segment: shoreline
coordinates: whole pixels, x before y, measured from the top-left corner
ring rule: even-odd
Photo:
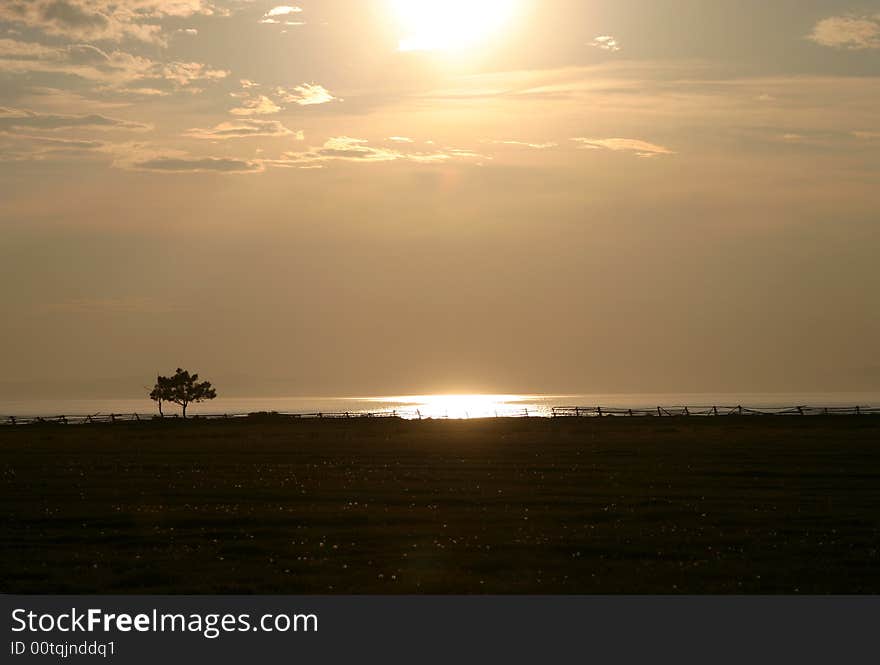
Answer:
[[[471,417],[427,416],[416,410],[395,409],[371,412],[357,411],[294,413],[271,411],[240,413],[194,414],[183,418],[179,414],[161,415],[153,413],[98,413],[90,415],[34,415],[28,416],[0,415],[0,426],[10,426],[42,424],[88,424],[134,422],[158,422],[184,420],[207,421],[225,421],[240,420],[263,421],[268,419],[283,420],[365,420],[376,419],[425,420],[498,420],[528,418],[550,419],[569,418],[608,418],[728,417],[733,416],[745,417],[766,416],[778,417],[861,416],[880,415],[880,407],[868,406],[821,406],[801,405],[778,407],[753,407],[740,405],[682,406],[658,406],[651,408],[632,408],[593,406],[554,406],[547,412],[531,412],[526,408],[520,413]]]

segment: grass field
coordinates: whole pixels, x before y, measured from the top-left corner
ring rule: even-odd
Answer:
[[[417,422],[392,420],[176,422],[80,426],[1,427],[3,539],[0,572],[2,592],[109,593],[153,592],[158,593],[879,593],[880,583],[880,417],[783,417],[528,419]]]

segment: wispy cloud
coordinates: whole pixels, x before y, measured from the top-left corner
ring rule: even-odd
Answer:
[[[53,46],[7,38],[0,40],[0,71],[21,74],[27,74],[37,72],[62,74],[94,82],[109,89],[116,88],[122,90],[138,83],[147,88],[156,89],[158,85],[180,89],[186,88],[194,83],[218,81],[226,77],[229,72],[211,67],[202,63],[174,61],[163,62],[117,50],[104,50],[90,44],[71,44],[64,46]]]
[[[188,130],[185,135],[194,138],[212,140],[218,140],[259,137],[275,137],[294,136],[301,141],[304,137],[303,132],[290,130],[279,121],[273,120],[242,119],[230,122],[223,122],[209,129],[195,128]]]
[[[244,100],[241,106],[230,109],[230,114],[241,116],[268,115],[277,113],[283,109],[268,97],[264,95],[258,95],[258,96]]]
[[[316,84],[303,83],[290,89],[286,89],[282,87],[277,87],[275,93],[281,100],[287,103],[294,103],[301,106],[318,105],[328,103],[338,99],[323,86]]]
[[[550,142],[539,143],[514,140],[486,140],[485,143],[496,145],[501,145],[533,149],[540,150],[553,148],[558,146],[558,143]]]
[[[0,131],[0,161],[30,161],[54,159],[62,159],[87,155],[92,155],[106,150],[108,144],[102,141],[88,139],[66,138],[6,132]]]
[[[214,68],[202,63],[194,62],[179,62],[175,61],[161,65],[161,77],[174,82],[183,87],[187,86],[198,81],[216,81],[224,79],[229,75],[229,71]]]
[[[616,38],[609,35],[601,35],[594,38],[590,45],[598,49],[613,52],[617,52],[621,50],[621,48]]]
[[[123,167],[135,170],[171,173],[203,173],[208,172],[234,174],[259,173],[263,171],[264,167],[262,161],[222,157],[193,157],[171,156],[157,156],[151,158],[120,163]]]
[[[321,147],[302,152],[285,152],[280,160],[267,160],[267,164],[278,166],[291,166],[336,161],[367,163],[378,163],[400,161],[406,161],[423,164],[440,163],[456,159],[463,160],[485,160],[486,156],[468,150],[448,149],[426,152],[406,152],[400,149],[372,146],[368,140],[346,136],[339,136],[328,139]]]
[[[271,9],[264,14],[260,22],[264,24],[281,24],[290,26],[303,25],[305,22],[294,20],[293,17],[303,12],[303,9],[297,6],[281,5],[283,6],[277,6]]]
[[[225,12],[207,0],[130,0],[126,3],[115,0],[4,0],[0,5],[0,20],[15,25],[23,26],[50,36],[87,41],[119,41],[130,39],[164,46],[168,42],[158,21],[166,17],[183,18],[195,15],[208,15]]]
[[[652,157],[662,155],[671,155],[676,153],[666,147],[638,139],[620,138],[591,138],[577,137],[572,139],[584,149],[598,150],[603,149],[618,152],[631,152],[640,157]]]
[[[105,145],[104,142],[92,140],[82,139],[61,138],[50,136],[42,136],[23,134],[15,134],[3,132],[0,136],[17,140],[24,141],[39,146],[44,146],[50,148],[57,148],[81,150],[91,150],[100,148]]]
[[[880,14],[872,16],[836,16],[823,19],[817,23],[809,37],[813,41],[823,46],[834,48],[851,50],[874,49],[880,48]]]
[[[0,107],[0,129],[30,129],[51,130],[75,128],[82,128],[115,129],[140,131],[150,129],[149,125],[111,117],[99,114],[62,114],[42,113],[26,109]]]
[[[365,162],[374,162],[391,161],[402,158],[402,153],[390,149],[369,146],[367,140],[345,136],[329,138],[322,147],[308,153],[287,153],[287,159],[301,159],[305,161],[317,161],[334,159]]]
[[[155,74],[156,63],[148,58],[133,55],[119,51],[106,51],[89,44],[73,44],[65,46],[51,46],[38,43],[5,38],[0,40],[0,70],[13,73],[43,72],[65,74],[89,80],[107,83],[125,83]]]

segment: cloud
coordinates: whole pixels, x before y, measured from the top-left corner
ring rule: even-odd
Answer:
[[[402,158],[402,153],[394,150],[369,146],[367,140],[343,136],[330,138],[326,141],[323,147],[316,151],[316,155],[320,158],[349,160],[350,161],[391,161]]]
[[[401,160],[424,164],[444,162],[455,159],[486,159],[485,156],[468,150],[452,149],[430,152],[404,152],[398,149],[371,146],[367,140],[345,136],[331,137],[319,148],[313,148],[305,152],[285,152],[280,160],[267,160],[266,163],[277,166],[293,166],[315,164],[331,161],[341,161],[365,163],[383,163]]]
[[[262,161],[220,157],[184,157],[173,155],[152,157],[145,159],[135,159],[130,161],[118,163],[115,165],[134,170],[173,173],[196,173],[209,172],[233,174],[258,173],[264,171]]]
[[[120,41],[126,37],[146,42],[163,43],[160,25],[141,21],[141,16],[124,6],[114,9],[112,4],[98,0],[90,2],[83,0],[5,0],[0,6],[0,21],[25,26],[51,36],[61,36],[71,39],[97,41]]]
[[[265,120],[247,119],[221,123],[209,129],[194,128],[187,131],[185,135],[194,138],[212,140],[219,140],[258,137],[272,137],[295,136],[299,141],[305,137],[302,131],[295,132],[284,126],[281,122],[273,120]]]
[[[160,67],[161,78],[171,81],[182,87],[188,86],[195,81],[216,81],[224,79],[229,75],[229,71],[216,69],[204,64],[195,62],[183,62],[175,61],[163,64]]]
[[[243,116],[275,114],[283,109],[269,98],[263,95],[259,96],[245,100],[240,107],[233,108],[229,112],[234,115]]]
[[[0,130],[11,129],[28,129],[51,130],[75,128],[91,128],[132,130],[136,131],[150,129],[150,125],[110,117],[99,114],[58,114],[42,113],[30,110],[0,107]]]
[[[858,139],[869,141],[876,140],[880,139],[880,131],[853,131],[851,135]]]
[[[8,161],[40,160],[61,157],[76,156],[105,150],[108,144],[101,141],[82,139],[63,138],[48,136],[40,136],[0,131],[0,160]]]
[[[126,83],[150,75],[155,69],[156,63],[150,59],[118,51],[105,51],[92,45],[84,44],[73,44],[65,46],[48,46],[36,43],[9,39],[0,39],[0,71],[15,73],[43,72],[65,74],[103,83]]]
[[[303,12],[302,8],[295,6],[277,6],[271,9],[264,14],[260,22],[264,24],[281,24],[291,26],[304,25],[304,22],[292,20],[292,16]]]
[[[880,14],[869,17],[849,16],[834,16],[819,21],[808,38],[817,43],[826,47],[851,50],[874,49],[880,48]]]
[[[103,147],[106,143],[99,141],[81,139],[59,138],[48,136],[39,136],[4,132],[0,134],[4,137],[12,138],[16,140],[25,141],[34,145],[54,148],[80,150],[94,150]]]
[[[538,143],[526,142],[514,140],[486,140],[485,143],[496,145],[503,145],[528,148],[539,150],[554,148],[558,146],[558,143],[552,142]]]
[[[13,39],[5,38],[0,39],[0,58],[7,58],[25,61],[45,59],[55,57],[59,49],[32,42],[25,42]]]
[[[141,87],[157,89],[157,82],[177,88],[185,88],[196,82],[212,82],[225,78],[230,72],[213,68],[202,63],[173,61],[160,63],[145,57],[133,55],[119,50],[107,51],[90,44],[72,44],[65,46],[50,46],[10,39],[0,39],[0,71],[23,74],[34,72],[58,73],[100,83],[106,86],[126,87],[136,82],[147,82],[152,84]]]
[[[111,90],[115,93],[139,97],[157,97],[168,96],[170,92],[156,88],[144,87],[127,87],[125,88],[112,88]]]
[[[611,52],[617,52],[621,50],[621,48],[617,40],[613,36],[607,35],[602,35],[594,38],[590,45],[595,48]]]
[[[398,136],[392,136],[387,138],[388,140],[399,143],[414,143],[414,140],[408,137]]]
[[[201,173],[248,174],[264,172],[265,168],[262,160],[233,156],[195,155],[182,150],[161,146],[156,146],[143,142],[128,142],[108,145],[102,150],[113,157],[112,167],[122,170],[163,173]]]
[[[571,140],[580,144],[583,149],[603,149],[613,151],[634,152],[640,157],[652,157],[660,155],[669,155],[676,154],[671,150],[663,146],[636,139],[620,138],[613,138],[599,139],[578,137]]]
[[[295,13],[300,13],[303,11],[301,8],[294,6],[277,6],[272,9],[266,12],[265,17],[273,17],[284,16]]]
[[[0,21],[29,28],[51,36],[58,36],[73,40],[117,42],[128,39],[165,46],[167,42],[158,21],[165,18],[185,18],[198,15],[228,14],[209,0],[111,0],[4,0],[0,5]]]
[[[327,89],[320,85],[316,84],[303,83],[289,90],[282,87],[276,88],[276,95],[283,101],[289,103],[295,103],[302,106],[325,104],[337,99]]]

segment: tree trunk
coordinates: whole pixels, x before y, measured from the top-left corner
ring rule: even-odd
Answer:
[[[160,417],[164,417],[163,409],[162,404],[162,400],[158,400],[158,407],[160,415]]]
[[[183,403],[182,406],[182,414],[184,419],[186,419],[186,415],[187,403]]]

